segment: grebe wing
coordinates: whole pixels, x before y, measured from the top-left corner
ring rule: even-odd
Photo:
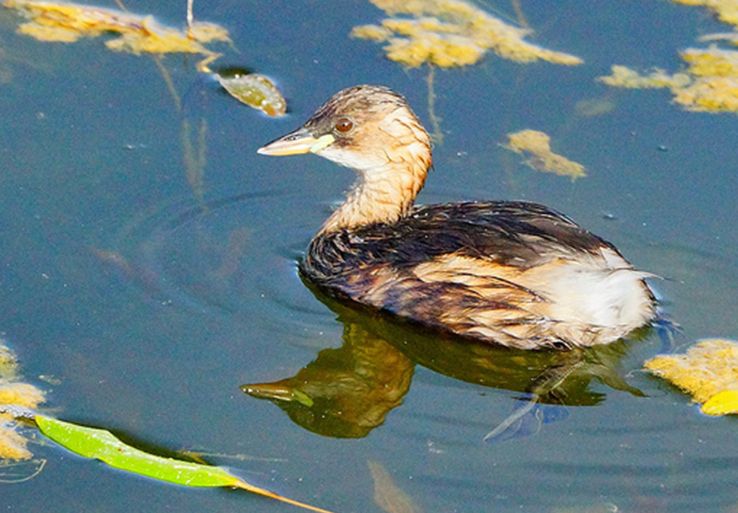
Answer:
[[[411,266],[451,254],[522,268],[529,268],[557,258],[574,258],[578,255],[598,255],[604,247],[616,252],[612,245],[582,228],[567,217],[543,205],[523,202],[464,202],[418,207],[407,217],[392,225],[376,225],[360,230],[357,234],[371,255],[399,266]]]
[[[317,282],[337,294],[441,330],[519,348],[587,346],[614,340],[646,322],[652,315],[652,296],[643,281],[644,274],[634,270],[612,245],[583,229],[566,217],[544,206],[527,203],[500,202],[496,203],[460,203],[419,207],[399,222],[389,225],[379,224],[314,239],[302,269]]]

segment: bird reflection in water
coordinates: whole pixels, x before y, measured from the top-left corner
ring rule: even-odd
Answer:
[[[594,406],[604,399],[604,392],[590,390],[590,383],[597,381],[611,388],[639,396],[643,393],[626,383],[618,372],[618,362],[627,350],[627,341],[589,349],[575,349],[568,351],[533,351],[517,350],[451,338],[439,340],[439,335],[380,313],[353,308],[334,300],[306,282],[314,294],[336,314],[343,327],[343,343],[341,347],[321,350],[315,359],[295,375],[274,382],[246,384],[241,387],[246,394],[271,401],[282,409],[295,423],[308,430],[326,436],[348,438],[364,437],[384,422],[389,412],[400,405],[410,386],[415,365],[420,365],[455,379],[484,386],[521,392],[519,399],[512,412],[483,438],[489,442],[534,434],[547,422],[566,415],[565,406]]]

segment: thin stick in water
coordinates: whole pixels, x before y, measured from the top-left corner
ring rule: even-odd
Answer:
[[[193,7],[194,0],[187,0],[187,9],[186,20],[188,31],[188,37],[192,38],[191,32],[192,30],[192,26],[194,22]]]
[[[443,143],[444,136],[440,124],[442,119],[436,115],[435,108],[435,102],[436,98],[434,88],[434,77],[435,73],[434,71],[435,67],[429,63],[428,66],[428,74],[426,79],[428,92],[427,94],[428,100],[428,109],[429,117],[432,127],[432,132],[431,137],[434,143],[439,144]]]
[[[516,14],[517,21],[521,27],[525,28],[529,28],[529,25],[522,9],[521,5],[520,0],[512,0],[512,6]]]

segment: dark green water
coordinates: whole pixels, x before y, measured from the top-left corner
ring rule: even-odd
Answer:
[[[358,83],[383,83],[405,94],[427,123],[427,69],[407,70],[385,59],[379,45],[347,37],[353,25],[377,22],[383,14],[366,1],[208,1],[196,2],[198,17],[227,26],[238,52],[227,48],[219,64],[245,66],[273,77],[289,100],[290,115],[276,121],[238,104],[195,73],[195,59],[172,55],[162,60],[183,100],[184,114],[178,111],[152,58],[108,52],[99,39],[69,45],[42,43],[15,34],[16,14],[0,10],[0,334],[20,356],[26,378],[48,390],[48,406],[61,418],[107,428],[155,450],[197,449],[257,484],[338,512],[378,512],[369,462],[379,463],[423,512],[731,512],[738,508],[736,419],[706,419],[681,394],[639,371],[643,360],[662,350],[656,333],[576,358],[559,354],[526,355],[439,340],[428,334],[321,302],[300,280],[295,265],[310,238],[352,179],[351,173],[312,156],[278,160],[257,155],[256,148],[296,126],[337,89]],[[446,140],[434,150],[434,168],[420,202],[490,198],[528,199],[552,205],[616,244],[637,265],[665,278],[656,284],[672,317],[682,326],[678,347],[707,336],[738,337],[735,305],[738,271],[736,116],[688,113],[671,104],[669,92],[614,90],[594,81],[614,64],[679,69],[678,50],[693,45],[698,35],[728,30],[702,10],[653,1],[537,1],[521,2],[538,44],[582,57],[586,64],[572,69],[549,64],[519,65],[490,56],[477,66],[435,73],[436,108]],[[0,510],[13,512],[296,511],[292,507],[239,493],[183,489],[123,474],[49,446],[32,446],[36,456],[49,460],[39,476],[25,483],[0,485]],[[589,176],[576,181],[532,171],[499,145],[507,134],[527,127],[550,133],[556,150],[587,166]],[[544,409],[548,423],[487,443],[482,438],[511,414],[525,389],[563,379],[563,385],[545,401],[568,405]],[[206,166],[189,174],[183,158],[183,119],[190,125],[190,141],[205,126]],[[184,2],[137,2],[128,7],[176,25],[183,19]],[[243,394],[240,385],[280,381],[277,391],[293,400],[274,403]],[[612,101],[612,111],[591,118],[576,113],[582,100]],[[509,2],[485,2],[482,6],[510,19],[515,14]],[[55,376],[53,386],[38,376]]]

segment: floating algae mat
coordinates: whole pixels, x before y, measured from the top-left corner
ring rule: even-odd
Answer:
[[[2,0],[2,6],[16,10],[29,20],[17,27],[19,32],[42,41],[65,42],[73,42],[86,37],[96,37],[106,34],[116,34],[120,36],[106,41],[106,46],[112,50],[136,53],[190,53],[211,56],[217,55],[202,44],[214,41],[229,42],[229,35],[226,29],[215,24],[199,22],[193,24],[188,32],[165,26],[159,23],[151,16],[144,16],[107,8],[72,3],[25,0]]]
[[[738,3],[734,0],[673,0],[675,3],[680,4],[694,6],[701,6],[706,7],[715,12],[719,20],[728,23],[738,26]]]
[[[724,339],[705,339],[690,348],[684,355],[659,355],[645,362],[645,368],[652,373],[669,381],[692,396],[695,402],[702,403],[701,412],[712,415],[738,414],[738,342]]]
[[[18,426],[11,414],[4,413],[2,409],[9,407],[35,408],[45,400],[43,392],[31,384],[24,383],[18,380],[17,360],[13,352],[8,349],[0,338],[0,464],[5,460],[29,460],[33,456],[27,447],[27,440],[18,430]]]
[[[707,112],[729,112],[738,113],[738,50],[721,48],[712,44],[705,48],[688,48],[679,53],[687,68],[682,71],[672,73],[656,68],[646,73],[641,73],[626,66],[618,65],[612,66],[611,74],[598,78],[601,82],[614,87],[637,89],[663,88],[671,90],[674,102],[689,110]],[[738,3],[734,0],[674,0],[676,3],[707,7],[714,11],[721,21],[738,26]],[[723,39],[738,47],[738,32],[734,29],[732,33],[703,36],[700,40],[707,41]]]
[[[543,132],[527,129],[514,133],[508,134],[508,144],[503,147],[518,153],[523,154],[528,157],[523,163],[538,171],[551,173],[572,178],[572,180],[586,176],[586,172],[584,166],[552,151],[550,145],[550,137]]]
[[[637,89],[650,88],[666,88],[672,92],[674,102],[692,111],[716,112],[738,112],[738,51],[711,47],[707,49],[688,49],[680,53],[682,59],[688,66],[686,71],[670,74],[663,70],[656,69],[646,74],[641,74],[625,66],[616,65],[612,67],[611,75],[598,78],[601,82],[614,87]]]
[[[426,63],[445,68],[470,65],[479,61],[489,50],[501,57],[518,62],[546,61],[557,64],[572,65],[580,64],[582,60],[576,56],[543,48],[523,40],[532,30],[510,25],[468,2],[461,0],[370,0],[372,4],[386,12],[390,16],[377,25],[356,26],[350,34],[354,37],[387,43],[384,47],[387,58],[414,68]]]
[[[149,15],[139,15],[124,11],[81,4],[27,0],[0,0],[0,5],[17,11],[27,20],[19,25],[18,32],[44,42],[72,43],[83,38],[91,38],[112,34],[117,36],[104,42],[109,49],[137,54],[156,54],[179,53],[198,54],[204,57],[197,67],[198,71],[210,72],[208,65],[221,55],[209,49],[203,45],[214,41],[230,42],[229,32],[222,26],[209,22],[192,22],[187,30],[181,30],[163,25]],[[286,101],[275,85],[266,76],[255,74],[225,77],[216,73],[215,76],[228,93],[240,101],[271,116],[280,116],[286,112]]]

